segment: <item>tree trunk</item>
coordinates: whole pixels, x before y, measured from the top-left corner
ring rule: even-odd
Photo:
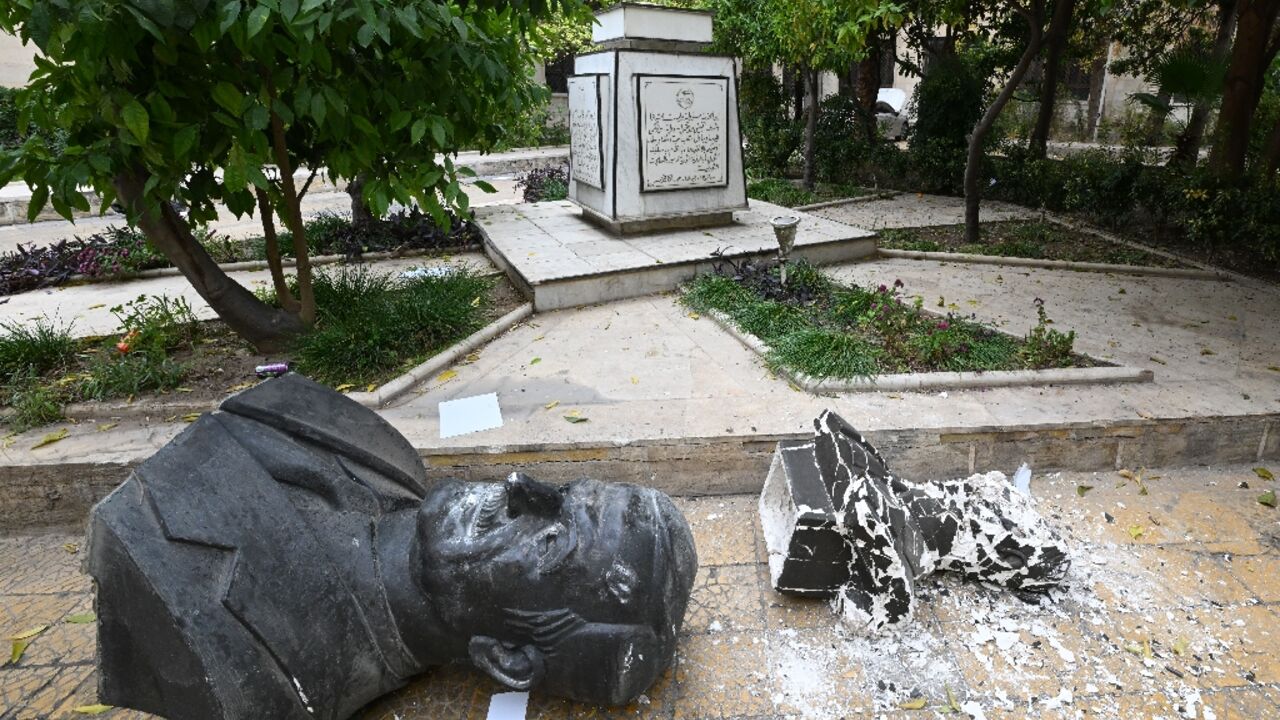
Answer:
[[[1040,91],[1040,102],[1037,119],[1029,143],[1030,152],[1035,157],[1043,159],[1047,153],[1047,143],[1055,109],[1056,97],[1062,58],[1066,48],[1069,28],[1074,8],[1075,0],[1057,0],[1053,16],[1046,39],[1046,54]]]
[[[255,188],[264,234],[266,258],[270,270],[277,299],[282,308],[291,313],[295,314],[299,313],[299,303],[290,291],[284,278],[282,262],[272,209],[267,192],[260,188]]]
[[[860,111],[860,116],[868,145],[873,145],[877,139],[875,110],[880,84],[881,49],[878,35],[873,35],[869,38],[866,48],[867,56],[857,64],[857,95]]]
[[[280,173],[282,201],[279,209],[282,219],[291,232],[294,249],[299,292],[299,319],[307,327],[314,325],[317,314],[309,255],[304,225],[301,218],[300,202],[293,178],[293,168],[288,156],[283,121],[273,107],[270,111],[270,124],[273,155]],[[274,101],[276,95],[272,81],[268,75],[269,96]]]
[[[980,204],[980,177],[984,142],[1003,108],[1013,95],[1040,50],[1043,34],[1043,0],[1032,0],[1030,7],[1024,14],[1028,23],[1029,35],[1027,47],[999,95],[975,125],[970,135],[964,180],[965,204],[965,235],[967,243],[978,243],[980,236],[979,226]]]
[[[1226,77],[1224,94],[1208,165],[1215,174],[1224,179],[1240,178],[1244,171],[1252,117],[1260,99],[1269,54],[1268,40],[1280,10],[1280,0],[1240,0],[1237,33]]]
[[[815,186],[815,176],[814,147],[819,108],[819,70],[805,68],[802,74],[805,84],[808,103],[806,110],[806,122],[804,134],[804,159],[803,182],[805,188],[812,191]]]
[[[1197,162],[1205,131],[1211,111],[1211,103],[1205,99],[1200,99],[1195,103],[1185,128],[1179,135],[1175,144],[1175,149],[1166,165],[1173,167],[1194,167]],[[1220,0],[1219,5],[1219,20],[1211,55],[1212,60],[1216,63],[1224,61],[1228,55],[1235,30],[1237,0]]]
[[[359,230],[371,226],[375,219],[364,201],[363,188],[368,176],[365,174],[361,174],[348,184],[347,191],[351,201],[352,225]]]
[[[1090,87],[1087,108],[1087,113],[1085,133],[1086,138],[1093,139],[1097,129],[1105,75],[1107,68],[1107,60],[1105,52],[1092,62],[1090,68]]]
[[[187,225],[166,203],[150,206],[144,204],[145,177],[139,174],[123,173],[116,176],[113,184],[121,201],[138,220],[138,224],[148,239],[187,279],[198,293],[230,328],[262,352],[282,351],[291,339],[305,330],[297,316],[262,302],[247,289],[227,276],[193,235]]]
[[[1274,175],[1280,170],[1280,118],[1278,118],[1269,136],[1264,152],[1264,160],[1268,178]]]

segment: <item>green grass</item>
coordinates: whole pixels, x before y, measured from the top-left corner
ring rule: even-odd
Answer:
[[[420,362],[483,326],[492,279],[465,272],[445,276],[408,279],[374,272],[360,266],[341,266],[316,274],[315,289],[318,314],[316,329],[300,338],[292,348],[298,372],[330,385],[352,384],[358,386],[379,383]]]
[[[778,285],[776,269],[749,268],[744,272],[702,275],[682,287],[681,303],[698,312],[719,312],[742,330],[758,337],[769,347],[765,358],[771,367],[802,373],[817,378],[865,378],[888,373],[951,371],[990,371],[1072,366],[1090,361],[1072,354],[1073,333],[1060,333],[1050,327],[1042,306],[1034,307],[1041,321],[1026,338],[1011,337],[975,321],[952,314],[942,317],[925,312],[922,299],[906,296],[900,285],[871,289],[837,284],[805,262],[793,264],[786,289]]]
[[[857,186],[837,184],[818,184],[813,192],[801,187],[789,180],[781,178],[762,178],[748,181],[747,193],[750,198],[788,207],[795,207],[813,204],[830,200],[858,197],[867,193],[866,189]]]
[[[0,376],[11,377],[27,373],[42,374],[62,367],[73,361],[78,348],[76,341],[70,336],[70,325],[59,325],[43,316],[26,324],[7,322],[0,323]]]

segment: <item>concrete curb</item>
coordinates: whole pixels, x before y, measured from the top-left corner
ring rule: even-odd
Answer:
[[[824,208],[856,203],[873,201],[892,198],[902,194],[901,191],[883,191],[862,196],[851,198],[846,198],[800,206],[795,206],[794,210],[805,212]]]
[[[1173,252],[1127,239],[1091,226],[1087,224],[1069,219],[1054,213],[1046,212],[1042,214],[1046,220],[1067,228],[1088,234],[1110,242],[1174,260],[1187,264],[1216,275],[1223,279],[1229,279],[1245,282],[1257,282],[1255,279],[1240,273],[1222,269],[1181,255]]]
[[[880,375],[872,378],[836,379],[821,379],[777,367],[774,371],[802,389],[815,394],[835,392],[898,392],[971,389],[1044,385],[1070,385],[1154,381],[1154,374],[1151,370],[1123,366],[1119,367],[1067,368],[1054,369],[977,372],[946,372]],[[706,314],[723,329],[763,359],[767,356],[768,346],[758,337],[740,330],[723,314],[714,311]]]
[[[419,383],[431,377],[482,345],[504,333],[533,314],[533,303],[527,302],[492,323],[396,378],[389,381],[371,392],[351,392],[347,396],[365,406],[376,409],[384,407],[405,394]]]
[[[1191,279],[1226,281],[1232,280],[1231,276],[1220,271],[1213,270],[1181,268],[1168,268],[1041,259],[943,252],[930,252],[881,248],[877,251],[882,257],[976,264],[999,265],[1080,271]]]
[[[1280,413],[1254,415],[1164,418],[968,427],[884,428],[863,433],[888,458],[899,475],[920,480],[955,478],[990,469],[1010,472],[1025,460],[1039,473],[1058,471],[1111,471],[1127,467],[1163,467],[1252,463],[1280,458]],[[491,481],[520,469],[548,482],[561,483],[584,477],[641,484],[682,496],[759,493],[778,441],[813,437],[806,432],[584,443],[540,443],[419,449],[429,479],[454,478],[470,481]],[[93,504],[113,490],[144,458],[98,462],[88,459],[0,466],[0,536],[45,527],[83,525]]]
[[[170,266],[103,278],[95,278],[82,275],[71,276],[66,284],[86,284],[177,276],[182,274],[178,268]],[[482,245],[474,244],[443,250],[410,250],[399,253],[387,251],[363,253],[361,262],[375,261],[432,255],[437,253],[448,255],[466,252],[483,252]],[[225,272],[266,270],[269,266],[266,260],[250,260],[217,265]],[[311,266],[319,266],[346,262],[346,255],[324,255],[311,258]],[[282,267],[294,267],[297,263],[295,258],[282,258]]]
[[[351,392],[346,395],[364,406],[379,409],[402,396],[416,385],[532,315],[532,303],[526,303],[404,373],[369,392]],[[167,420],[194,413],[201,413],[215,410],[220,402],[190,402],[157,400],[141,402],[106,401],[68,404],[63,410],[64,417],[69,420],[158,419]]]

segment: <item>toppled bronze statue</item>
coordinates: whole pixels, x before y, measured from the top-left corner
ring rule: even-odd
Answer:
[[[814,440],[780,442],[759,503],[773,584],[779,592],[830,598],[847,626],[875,631],[911,618],[915,604],[914,585],[919,578],[936,571],[952,571],[971,579],[1020,591],[1046,591],[1062,582],[1070,563],[1058,533],[1037,513],[1029,499],[997,472],[944,482],[913,483],[893,476],[879,453],[840,417],[826,410],[815,422]]]
[[[428,482],[420,459],[409,443],[378,415],[326,387],[291,374],[230,397],[145,462],[91,513],[88,567],[97,584],[101,701],[176,718],[342,719],[431,666],[463,659],[515,690],[533,688],[587,702],[620,705],[639,697],[671,663],[698,561],[689,528],[667,496],[653,489],[582,479],[556,489],[516,472],[503,483]]]

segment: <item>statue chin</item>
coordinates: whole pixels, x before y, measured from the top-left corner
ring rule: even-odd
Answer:
[[[375,413],[301,376],[285,375],[227,399],[217,412],[205,415],[136,469],[129,479],[95,507],[90,519],[88,568],[97,583],[100,701],[175,718],[345,718],[434,665],[465,660],[513,689],[534,689],[595,704],[623,704],[637,698],[671,663],[696,569],[696,553],[688,525],[668,497],[652,489],[583,479],[557,488],[517,472],[501,483],[429,482],[419,458],[407,441]]]

